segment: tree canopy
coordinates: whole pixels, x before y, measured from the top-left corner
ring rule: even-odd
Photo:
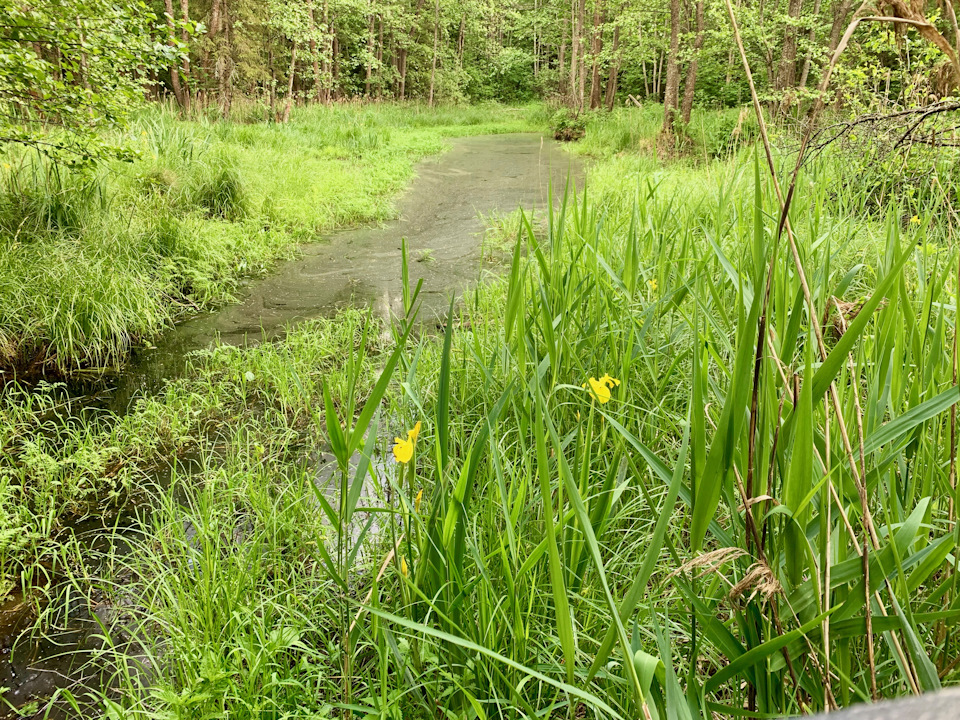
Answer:
[[[128,4],[109,0],[63,0],[31,5],[0,2],[0,95],[5,107],[2,139],[87,158],[102,150],[100,128],[118,123],[137,101],[170,98],[185,110],[201,108],[226,116],[239,98],[263,119],[284,121],[295,104],[362,98],[453,102],[493,100],[515,102],[548,97],[577,111],[630,102],[663,101],[667,107],[665,130],[672,133],[675,121],[688,123],[692,106],[733,106],[748,101],[746,79],[732,35],[729,11],[734,12],[762,99],[782,115],[816,97],[824,68],[842,42],[844,49],[828,100],[863,110],[887,105],[916,106],[955,92],[960,74],[956,48],[959,32],[952,2],[882,0],[855,8],[852,0],[742,0],[728,5],[726,0],[290,0],[154,0]],[[855,18],[864,20],[846,38],[844,32]],[[50,134],[50,128],[72,130],[71,134]]]

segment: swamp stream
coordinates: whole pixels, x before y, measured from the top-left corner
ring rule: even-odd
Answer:
[[[340,231],[319,242],[303,246],[297,259],[281,263],[269,276],[247,282],[240,301],[216,312],[200,314],[168,330],[151,348],[136,351],[122,371],[94,389],[86,388],[71,406],[79,413],[92,406],[113,415],[123,414],[137,397],[153,393],[186,370],[188,354],[217,342],[236,345],[281,340],[285,329],[298,321],[336,313],[337,309],[356,303],[371,306],[375,314],[385,318],[402,311],[401,242],[406,239],[411,287],[422,281],[420,319],[425,322],[442,320],[452,295],[458,295],[482,279],[485,271],[483,236],[489,219],[518,209],[545,214],[550,193],[561,198],[569,180],[577,185],[584,175],[581,165],[551,140],[527,133],[451,139],[448,152],[420,163],[410,187],[398,200],[398,219],[382,225]],[[46,628],[42,635],[35,630],[37,602],[16,590],[0,604],[0,690],[3,700],[0,717],[77,717],[66,705],[51,706],[47,701],[62,687],[80,695],[84,686],[100,691],[108,681],[86,665],[89,651],[96,646],[101,627],[84,602],[65,602],[51,614],[57,629]],[[63,543],[76,542],[96,569],[96,559],[124,553],[132,515],[87,517],[60,531]],[[53,586],[39,596],[61,597]],[[53,569],[51,585],[56,586],[58,573]],[[85,714],[100,717],[99,707]],[[176,471],[190,472],[188,463]]]

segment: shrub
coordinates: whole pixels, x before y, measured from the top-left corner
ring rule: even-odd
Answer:
[[[97,177],[84,172],[62,169],[45,161],[26,161],[5,174],[0,191],[0,235],[20,241],[35,241],[45,236],[56,235],[78,236],[91,221],[105,211],[107,202],[102,185]]]
[[[198,177],[194,178],[189,197],[192,205],[203,210],[211,217],[233,220],[242,218],[246,212],[246,199],[241,178],[237,170],[228,160],[215,159],[204,172],[200,172]]]
[[[575,113],[566,107],[556,112],[551,120],[551,127],[555,139],[566,142],[578,140],[585,136],[587,124],[587,116],[581,113]]]

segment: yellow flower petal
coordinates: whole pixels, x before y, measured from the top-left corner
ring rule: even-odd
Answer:
[[[414,428],[408,431],[408,440],[414,443],[417,439],[421,428],[421,422],[419,421],[415,424]]]
[[[401,570],[402,574],[406,577],[409,575],[409,571],[407,563],[405,557],[401,557]]]
[[[596,401],[602,404],[609,402],[612,397],[611,390],[615,387],[620,385],[620,381],[608,374],[604,374],[599,380],[594,377],[590,377],[587,384],[582,385],[585,389],[589,386],[590,393]]]
[[[412,441],[404,440],[398,437],[399,438],[395,438],[395,443],[393,447],[393,453],[396,461],[403,464],[407,463],[412,459],[414,446]]]
[[[598,402],[602,404],[608,402],[611,398],[611,394],[610,389],[606,383],[598,380],[591,376],[588,381],[591,389],[591,393]]]
[[[420,505],[422,500],[423,493],[423,489],[421,488],[417,495],[415,499],[415,512],[419,512]]]
[[[616,386],[620,386],[620,381],[613,377],[608,374],[606,374],[600,378],[600,382],[604,383],[611,389]]]

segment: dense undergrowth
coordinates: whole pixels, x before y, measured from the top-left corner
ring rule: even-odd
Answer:
[[[26,154],[5,155],[0,173],[0,368],[6,381],[16,376],[71,375],[121,363],[131,346],[148,341],[184,314],[217,306],[234,298],[241,277],[264,272],[276,259],[294,254],[296,245],[337,227],[391,218],[395,196],[406,186],[417,159],[443,151],[443,136],[534,130],[544,125],[544,113],[536,107],[514,111],[493,106],[431,109],[414,106],[358,106],[300,108],[288,124],[251,124],[177,120],[172,113],[144,112],[123,139],[140,155],[131,163],[116,162],[95,171],[68,171]]]
[[[465,297],[443,333],[434,336],[406,318],[385,329],[359,311],[301,325],[280,342],[247,349],[221,347],[199,357],[193,372],[113,423],[76,422],[46,442],[14,429],[7,446],[28,449],[9,488],[30,488],[55,517],[71,482],[134,489],[149,482],[144,469],[188,452],[197,466],[159,487],[135,551],[112,560],[116,573],[100,581],[75,562],[73,591],[106,593],[117,610],[106,629],[111,638],[136,637],[136,656],[155,672],[136,673],[122,644],[107,643],[93,662],[115,670],[119,693],[106,703],[115,716],[135,718],[398,717],[769,717],[934,689],[957,680],[955,434],[958,249],[944,204],[931,194],[919,206],[877,208],[850,185],[841,190],[816,175],[842,170],[840,159],[827,157],[803,174],[791,215],[798,257],[777,233],[778,205],[751,147],[664,165],[636,149],[643,139],[610,144],[596,137],[622,137],[643,110],[590,121],[582,149],[599,156],[584,194],[559,206],[548,221],[511,227],[515,251],[505,276]],[[44,547],[44,529],[24,514],[8,530],[38,539],[32,548],[10,545],[5,570]],[[8,410],[26,429],[40,412],[15,399]],[[408,464],[394,461],[391,445],[415,444]]]

